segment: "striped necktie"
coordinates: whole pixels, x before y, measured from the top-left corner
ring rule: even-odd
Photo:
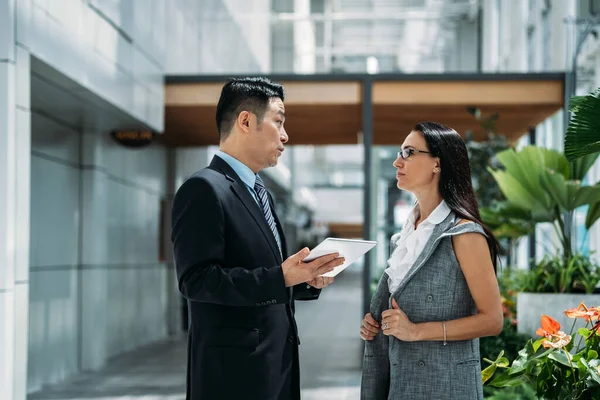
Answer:
[[[276,225],[272,211],[268,199],[268,195],[263,182],[261,178],[257,174],[254,189],[258,196],[259,200],[261,206],[266,220],[270,228],[277,243],[279,250],[281,256],[283,257],[281,251],[281,243],[277,231]]]

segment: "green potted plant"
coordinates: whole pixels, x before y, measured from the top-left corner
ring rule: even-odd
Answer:
[[[586,326],[576,330],[573,325],[569,334],[561,330],[561,324],[551,317],[544,314],[541,318],[541,327],[537,329],[536,336],[542,336],[537,340],[530,339],[511,364],[502,351],[494,361],[486,360],[491,365],[482,371],[482,380],[484,384],[498,388],[508,388],[526,385],[534,387],[537,395],[540,399],[577,399],[588,400],[600,398],[600,360],[599,309],[595,307],[587,307],[582,303],[576,308],[566,310],[565,314],[568,318],[581,319],[586,322]]]
[[[494,212],[499,221],[509,221],[512,226],[522,226],[523,230],[530,229],[537,223],[549,223],[553,227],[560,244],[560,249],[556,255],[550,256],[538,263],[533,263],[530,270],[523,275],[517,298],[518,332],[534,335],[535,327],[532,321],[536,321],[538,316],[557,308],[564,308],[578,299],[600,303],[600,297],[583,298],[579,295],[568,293],[579,292],[591,293],[597,282],[597,267],[588,256],[574,254],[572,240],[574,210],[583,206],[589,206],[586,215],[586,229],[590,228],[600,216],[600,184],[585,186],[582,182],[589,169],[598,157],[597,153],[584,156],[569,163],[563,154],[557,151],[529,145],[518,152],[512,149],[499,153],[498,157],[503,168],[490,170],[507,200],[495,206]]]

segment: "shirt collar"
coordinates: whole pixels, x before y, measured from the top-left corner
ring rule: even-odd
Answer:
[[[240,161],[230,155],[226,153],[221,150],[216,151],[216,155],[229,164],[229,165],[246,185],[251,188],[254,188],[256,179],[256,174],[247,166]]]
[[[442,201],[427,218],[421,223],[426,223],[434,225],[437,225],[445,220],[452,210],[450,208],[444,200]],[[416,204],[413,210],[409,215],[409,220],[413,227],[417,216],[419,212],[419,206],[420,205]]]

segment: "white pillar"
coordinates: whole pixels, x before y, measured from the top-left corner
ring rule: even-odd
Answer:
[[[108,245],[109,220],[108,183],[106,174],[99,169],[105,167],[103,136],[102,132],[85,131],[82,138],[83,146],[82,162],[85,167],[82,172],[81,230],[81,265],[107,266],[109,260]],[[80,269],[80,289],[85,299],[80,306],[82,310],[80,324],[81,340],[81,367],[83,371],[101,369],[106,363],[110,350],[107,346],[108,296],[110,292],[107,286],[108,272],[106,267],[100,268]]]
[[[26,400],[29,290],[29,255],[30,171],[31,158],[30,153],[30,70],[29,55],[26,50],[15,45],[15,0],[0,0],[0,399]]]
[[[16,50],[16,115],[15,124],[16,132],[15,151],[16,157],[15,220],[15,344],[14,371],[15,375],[14,400],[26,399],[27,385],[27,376],[29,317],[29,275],[30,263],[29,259],[30,249],[30,204],[31,132],[30,91],[30,56],[28,51],[17,45]]]

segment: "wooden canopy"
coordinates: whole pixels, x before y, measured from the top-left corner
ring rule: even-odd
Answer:
[[[478,109],[482,118],[497,113],[496,132],[504,134],[511,143],[564,106],[564,74],[473,74],[445,75],[369,75],[356,77],[339,75],[269,77],[284,84],[286,96],[286,129],[290,138],[289,145],[325,145],[362,143],[360,132],[363,128],[363,86],[367,78],[372,84],[373,145],[399,145],[417,122],[430,120],[446,124],[461,133],[472,131],[476,140],[484,138],[484,131],[472,111]],[[165,100],[165,131],[162,140],[166,145],[175,147],[216,145],[218,141],[215,118],[216,105],[223,85],[228,77],[167,77]]]

